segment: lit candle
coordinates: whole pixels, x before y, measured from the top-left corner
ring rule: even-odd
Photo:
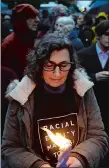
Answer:
[[[42,127],[41,129],[47,132],[48,135],[51,140],[58,146],[60,150],[60,155],[59,153],[57,167],[63,167],[63,164],[65,168],[65,165],[69,157],[69,155],[71,151],[71,144],[72,144],[71,140],[68,139],[64,137],[59,133],[53,134],[49,129]]]

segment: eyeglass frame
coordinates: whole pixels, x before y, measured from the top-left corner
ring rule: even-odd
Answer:
[[[43,69],[46,71],[53,71],[57,68],[55,67],[59,67],[59,70],[64,72],[69,71],[71,67],[67,70],[62,70],[62,66],[61,68],[62,63],[66,63],[72,65],[74,64],[74,62],[70,62],[64,61],[57,64],[55,62],[51,61],[45,61],[43,65]],[[48,70],[44,68],[44,64],[48,63],[46,62],[49,62],[53,64],[53,69],[49,70]]]

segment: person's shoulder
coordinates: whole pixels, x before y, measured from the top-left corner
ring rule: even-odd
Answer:
[[[15,40],[15,33],[13,32],[9,35],[4,39],[3,38],[2,45],[3,46],[8,45],[13,43]]]
[[[30,79],[32,78],[30,78],[26,75],[20,80],[22,81],[16,80],[12,81],[8,86],[7,88],[6,95],[5,97],[9,100],[12,101],[13,99],[20,103],[22,105],[24,105],[28,99],[28,98],[31,94],[35,88],[36,87],[36,83],[35,83]]]
[[[76,53],[78,54],[76,55],[81,56],[86,54],[88,50],[88,48],[84,48],[80,50]]]
[[[81,69],[76,69],[74,72],[74,76],[75,82],[74,83],[74,87],[79,95],[83,97],[86,92],[91,88],[92,88],[94,84],[90,79],[90,78],[87,74],[87,73],[84,68],[79,68]]]
[[[17,79],[18,79],[18,78],[15,72],[11,69],[2,65],[1,68],[1,73],[4,77],[6,74],[7,78],[14,79],[12,80]]]
[[[94,45],[92,45],[86,48],[84,48],[76,53],[79,55],[86,54],[89,54],[92,49],[93,47],[94,49]]]
[[[88,96],[91,97],[88,95],[93,95],[94,94],[93,87],[89,88],[91,89],[88,89],[84,96]]]
[[[80,49],[83,50],[84,48],[84,47],[83,43],[80,38],[79,39],[78,37],[74,39],[77,43],[82,45],[83,47]]]

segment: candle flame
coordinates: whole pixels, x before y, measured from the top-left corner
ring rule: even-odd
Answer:
[[[64,137],[59,133],[56,133],[56,135],[52,133],[49,129],[42,127],[40,128],[45,131],[46,131],[50,139],[58,146],[59,146],[60,149],[64,149],[70,146],[71,146],[72,142],[68,139]]]

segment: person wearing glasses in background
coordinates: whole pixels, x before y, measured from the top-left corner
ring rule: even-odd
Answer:
[[[8,86],[6,97],[10,100],[10,104],[8,110],[5,122],[5,126],[2,141],[2,157],[9,167],[14,168],[28,168],[51,167],[56,167],[89,168],[98,167],[100,162],[105,156],[108,151],[108,138],[105,132],[100,113],[92,88],[93,82],[89,81],[88,76],[81,67],[77,59],[77,56],[71,43],[67,38],[61,37],[55,33],[50,33],[41,38],[34,46],[34,50],[29,53],[27,57],[27,66],[25,70],[25,75],[21,81],[19,82],[15,80]],[[72,148],[70,153],[68,154],[66,148],[59,156],[59,148],[51,141],[46,132],[41,129],[42,127],[47,129],[54,133],[59,133],[63,136],[71,141]]]

